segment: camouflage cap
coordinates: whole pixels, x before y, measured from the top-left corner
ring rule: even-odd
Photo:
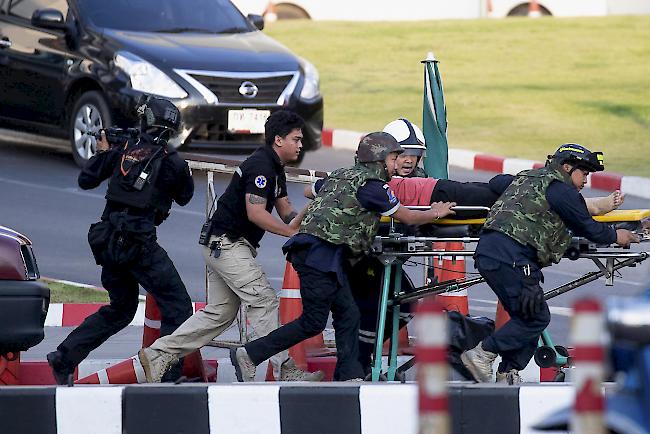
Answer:
[[[389,153],[401,153],[404,151],[398,142],[391,134],[384,132],[372,132],[363,137],[360,142],[357,151],[357,158],[360,163],[376,162],[385,160]]]

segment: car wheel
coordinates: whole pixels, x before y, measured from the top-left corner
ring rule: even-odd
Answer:
[[[110,126],[112,122],[111,113],[105,98],[99,91],[89,91],[82,94],[74,103],[70,118],[70,129],[69,134],[74,161],[78,166],[83,167],[88,160],[96,153],[96,139],[92,134],[97,132],[102,128]]]
[[[517,6],[510,11],[507,15],[509,17],[519,17],[528,16],[529,12],[529,7],[530,7],[529,3],[524,3]],[[542,16],[551,16],[552,14],[548,9],[541,5],[539,5],[540,12]]]
[[[297,19],[310,19],[310,18],[306,11],[294,5],[288,4],[276,4],[276,12],[278,20]]]

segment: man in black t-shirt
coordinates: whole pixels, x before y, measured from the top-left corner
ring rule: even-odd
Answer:
[[[278,298],[260,265],[255,259],[260,241],[266,231],[289,237],[296,233],[303,215],[296,212],[288,199],[284,164],[297,160],[302,147],[302,129],[304,122],[298,115],[287,111],[277,111],[270,116],[265,125],[266,146],[260,148],[240,165],[223,194],[217,202],[217,209],[211,217],[211,229],[207,245],[200,246],[208,269],[208,297],[206,307],[195,314],[179,327],[174,334],[158,340],[149,348],[140,351],[139,356],[149,382],[158,382],[166,370],[178,359],[204,346],[228,328],[235,319],[242,302],[247,308],[248,340],[265,336],[279,326]],[[271,359],[275,378],[281,380],[321,381],[323,372],[308,373],[300,370],[285,350]],[[274,217],[271,213],[274,207],[281,218]]]
[[[375,237],[381,216],[392,216],[407,224],[424,224],[453,213],[450,209],[453,204],[432,204],[431,209],[424,211],[412,211],[402,206],[386,183],[393,173],[396,158],[402,150],[396,140],[387,133],[375,132],[363,137],[357,150],[357,163],[352,167],[339,169],[331,173],[318,189],[317,197],[309,206],[299,232],[282,247],[299,275],[303,311],[300,317],[263,337],[231,351],[231,358],[239,381],[250,381],[254,379],[257,365],[296,344],[323,331],[331,311],[336,338],[337,361],[333,376],[334,381],[356,380],[366,376],[358,358],[359,311],[353,299],[348,280],[348,263],[367,253]]]

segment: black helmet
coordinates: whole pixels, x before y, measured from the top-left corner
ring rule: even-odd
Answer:
[[[156,127],[166,129],[170,129],[177,133],[180,126],[180,112],[176,106],[168,100],[151,96],[143,96],[139,102],[136,110],[142,121],[143,129],[154,128]]]
[[[408,119],[401,118],[391,122],[384,127],[383,131],[392,135],[404,150],[404,155],[413,155],[419,157],[425,156],[426,152],[425,139],[423,134],[419,127],[413,124]]]
[[[360,142],[357,151],[357,158],[359,163],[379,162],[383,162],[390,153],[402,153],[403,151],[396,139],[391,134],[384,132],[372,132],[363,137]]]
[[[603,152],[593,152],[578,144],[572,143],[568,143],[560,146],[553,155],[548,156],[549,160],[553,160],[559,164],[569,164],[577,168],[592,172],[604,171]]]

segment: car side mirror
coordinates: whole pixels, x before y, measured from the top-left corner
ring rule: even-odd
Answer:
[[[32,15],[31,20],[31,24],[36,27],[48,29],[62,30],[66,30],[66,25],[65,20],[63,14],[59,10],[53,9],[36,9]]]
[[[255,14],[248,14],[247,17],[250,22],[259,30],[263,30],[265,25],[263,16]]]

